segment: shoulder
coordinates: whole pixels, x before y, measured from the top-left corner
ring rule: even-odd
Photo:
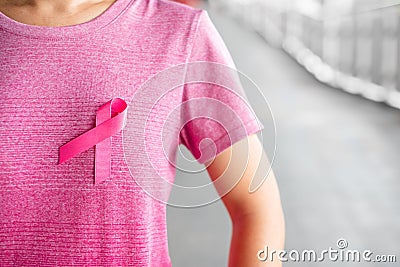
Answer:
[[[192,47],[195,41],[198,41],[198,37],[199,29],[206,28],[210,30],[211,26],[208,22],[208,14],[206,10],[191,7],[169,0],[118,0],[121,1],[131,1],[131,5],[126,11],[120,24],[126,29],[127,33],[125,36],[129,41],[127,45],[132,46],[137,45],[130,40],[139,40],[147,45],[147,50],[150,45],[153,46],[153,50],[157,48],[158,55],[173,55],[185,60],[190,53]],[[205,24],[205,28],[200,26]]]
[[[205,10],[188,6],[180,3],[169,0],[133,0],[131,11],[132,11],[134,16],[138,16],[142,19],[144,23],[149,23],[153,25],[157,24],[161,24],[166,26],[183,27],[188,25],[197,24],[203,14],[207,13]]]

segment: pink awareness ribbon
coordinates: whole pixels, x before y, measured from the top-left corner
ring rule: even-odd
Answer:
[[[127,112],[127,103],[120,98],[113,98],[100,107],[96,115],[96,127],[93,128],[70,141],[59,148],[59,160],[58,164],[61,164],[73,157],[90,148],[95,146],[95,184],[100,183],[110,177],[111,173],[111,137],[121,131],[125,127]]]

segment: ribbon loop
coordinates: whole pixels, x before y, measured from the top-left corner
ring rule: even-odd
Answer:
[[[59,148],[59,160],[58,164],[62,164],[71,158],[94,146],[95,146],[95,185],[107,179],[111,174],[111,137],[121,131],[125,125],[127,113],[127,103],[120,98],[113,98],[100,107],[96,115],[96,127],[91,129],[70,141]]]

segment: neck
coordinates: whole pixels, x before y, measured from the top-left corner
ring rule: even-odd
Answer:
[[[62,26],[78,24],[91,20],[106,10],[115,0],[0,0],[0,11],[17,21],[27,24],[46,26]]]

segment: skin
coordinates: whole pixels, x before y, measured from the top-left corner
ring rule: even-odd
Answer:
[[[228,210],[232,223],[233,228],[229,258],[229,267],[246,267],[250,266],[255,267],[275,267],[282,266],[281,261],[277,260],[275,255],[274,261],[270,261],[262,262],[258,260],[257,253],[268,245],[268,250],[282,250],[284,246],[285,230],[284,215],[282,210],[278,186],[274,175],[272,171],[266,154],[261,143],[256,135],[252,135],[247,138],[236,143],[216,156],[213,162],[209,164],[207,168],[209,175],[214,182],[218,178],[229,182],[215,183],[218,192],[224,192],[227,186],[231,185],[230,180],[239,181],[229,193],[223,196],[222,200]],[[249,187],[253,179],[255,187],[250,187],[254,189],[260,184],[262,185],[254,192],[249,193]],[[260,183],[265,176],[265,181]]]
[[[86,22],[96,17],[105,11],[116,0],[0,0],[0,10],[7,16],[15,20],[29,25],[48,26],[65,26],[78,24]]]
[[[269,162],[262,145],[255,134],[233,145],[218,155],[213,161],[206,164],[210,178],[214,181],[218,180],[223,182],[215,183],[216,189],[223,196],[222,200],[226,207],[231,218],[233,229],[229,257],[229,267],[277,267],[282,265],[279,260],[263,262],[258,260],[257,253],[267,245],[269,250],[283,250],[285,233],[284,218],[277,183],[273,172],[269,168]],[[96,17],[105,11],[115,0],[108,1],[100,0],[0,0],[0,11],[10,18],[26,24],[44,26],[63,26],[74,25],[86,22]],[[268,177],[257,191],[250,193],[249,186],[253,178],[260,184],[263,177]],[[230,189],[235,184],[234,188],[225,194],[227,188]]]

